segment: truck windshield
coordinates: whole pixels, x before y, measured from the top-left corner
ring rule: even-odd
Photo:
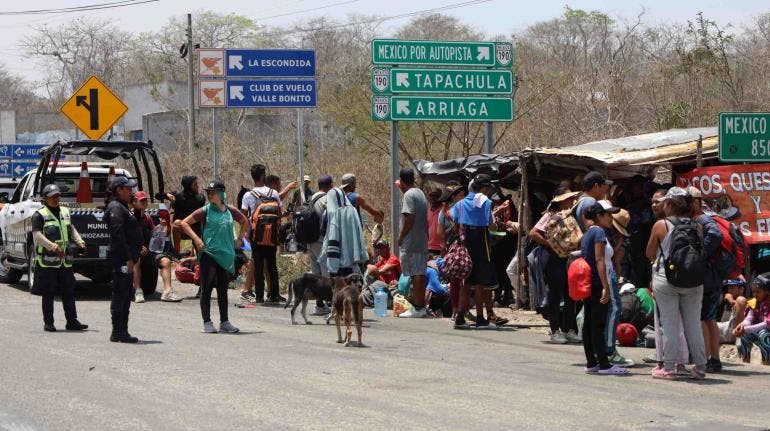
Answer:
[[[80,182],[79,174],[57,174],[54,183],[59,187],[62,197],[76,197]],[[107,189],[107,175],[103,174],[90,174],[91,189],[94,197],[104,197]]]

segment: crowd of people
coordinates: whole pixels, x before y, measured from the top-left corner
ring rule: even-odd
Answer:
[[[222,180],[210,181],[200,195],[196,177],[183,177],[181,191],[168,194],[175,220],[159,220],[157,226],[146,213],[149,197],[130,180],[119,176],[110,185],[111,199],[104,212],[111,233],[110,258],[113,263],[112,342],[137,342],[127,331],[130,302],[142,303],[141,272],[156,266],[163,283],[162,302],[181,302],[172,287],[171,273],[183,253],[184,240],[193,244],[188,258],[196,263],[203,332],[239,332],[228,318],[227,288],[240,273],[245,278],[239,300],[244,304],[276,304],[287,301],[280,295],[277,253],[284,242],[296,241],[309,259],[308,271],[319,276],[344,276],[356,272],[364,276],[363,299],[371,307],[376,292],[385,291],[395,312],[395,302],[408,305],[397,313],[399,318],[447,317],[456,330],[495,328],[508,322],[495,314],[495,307],[511,303],[521,260],[507,241],[520,232],[514,203],[488,174],[478,174],[466,184],[454,181],[424,191],[418,186],[413,168],[402,169],[395,185],[403,193],[395,249],[382,235],[383,212],[358,190],[354,173],[343,174],[337,187],[331,175],[319,175],[313,192],[309,175],[286,186],[262,164],[251,166],[252,188],[243,190],[231,206]],[[740,341],[739,354],[748,361],[752,344],[758,344],[764,363],[770,362],[770,272],[744,279],[745,258],[740,230],[707,208],[698,189],[660,186],[640,176],[616,185],[598,172],[590,172],[573,183],[565,181],[553,190],[551,199],[539,196],[546,208],[530,231],[526,271],[536,294],[526,299],[549,321],[551,344],[582,344],[586,355],[586,374],[623,375],[635,364],[618,350],[618,334],[632,334],[630,345],[649,341],[655,344],[653,377],[667,379],[687,375],[697,379],[721,370],[720,343]],[[44,205],[31,220],[37,253],[37,282],[43,295],[44,330],[53,332],[53,294],[61,291],[68,331],[88,328],[77,320],[73,293],[72,248],[84,246],[65,209],[59,206],[59,190],[53,184],[44,188]],[[578,298],[573,293],[573,267],[584,270],[590,292]],[[216,290],[220,321],[219,328],[211,321],[210,300]],[[315,314],[329,314],[329,304],[317,300]],[[368,238],[366,220],[378,226]],[[293,190],[286,209],[282,203]],[[722,319],[726,307],[730,317]]]

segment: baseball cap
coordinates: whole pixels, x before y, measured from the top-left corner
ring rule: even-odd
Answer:
[[[614,183],[610,180],[607,180],[600,172],[596,171],[591,171],[586,174],[583,179],[583,185],[585,190],[589,190],[595,185],[611,185]]]
[[[375,249],[385,247],[385,248],[389,248],[389,245],[387,241],[382,239],[380,239],[374,243],[374,247]]]
[[[125,177],[121,176],[116,176],[110,184],[110,190],[114,191],[119,187],[124,187],[133,188],[136,186],[135,182]]]
[[[753,287],[755,287],[770,291],[770,273],[766,272],[758,275],[752,280],[751,285]]]
[[[697,199],[702,199],[703,196],[701,191],[698,189],[692,186],[687,186],[686,191],[692,198]]]
[[[144,191],[139,191],[134,194],[135,199],[138,201],[144,200],[148,199],[148,194]]]
[[[492,181],[490,176],[484,173],[476,175],[476,176],[473,181],[475,186],[478,187],[491,187],[492,183],[490,182]]]
[[[664,200],[667,200],[673,198],[685,198],[689,196],[688,192],[684,189],[679,187],[671,187],[667,192],[665,196],[664,195]]]
[[[595,219],[599,215],[607,213],[612,214],[619,213],[620,209],[616,207],[612,207],[608,201],[599,201],[586,209],[585,214],[586,218],[591,219]]]
[[[352,173],[345,173],[341,178],[341,188],[344,189],[352,185],[355,185],[356,181],[356,176]]]
[[[333,183],[333,180],[331,176],[327,175],[323,175],[318,178],[317,183],[319,187],[324,187],[326,186],[331,187]]]
[[[433,188],[435,189],[430,190],[428,196],[436,201],[440,200],[441,196],[442,196],[443,192],[442,190],[438,188]]]
[[[223,182],[219,180],[213,180],[209,182],[205,188],[206,191],[225,191],[225,186]]]
[[[43,195],[46,197],[52,197],[61,194],[60,190],[58,186],[54,184],[48,184],[43,190]]]
[[[303,182],[309,182],[311,181],[311,177],[308,175],[304,175],[303,180]]]

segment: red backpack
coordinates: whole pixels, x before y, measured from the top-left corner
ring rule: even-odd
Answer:
[[[713,215],[713,219],[719,228],[722,235],[722,239],[719,249],[719,253],[715,254],[711,259],[720,276],[724,279],[729,279],[736,278],[746,267],[746,256],[748,251],[744,237],[740,229],[737,225],[722,217]]]
[[[576,301],[581,301],[590,297],[591,293],[591,268],[587,261],[583,257],[579,257],[572,262],[568,269],[568,291],[570,298]]]

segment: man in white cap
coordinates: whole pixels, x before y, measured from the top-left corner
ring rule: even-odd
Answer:
[[[77,231],[70,221],[70,215],[68,209],[59,205],[60,195],[60,189],[54,184],[49,184],[43,189],[44,205],[34,213],[31,220],[33,237],[36,249],[33,291],[41,292],[44,323],[44,330],[48,332],[55,332],[54,319],[54,296],[57,290],[61,291],[62,303],[66,319],[66,329],[79,331],[86,330],[88,326],[78,322],[74,295],[75,281],[71,258],[73,254],[71,242],[75,244],[80,248],[84,250],[85,244]]]
[[[311,179],[310,175],[304,175],[303,179],[304,195],[304,200],[307,201],[311,199],[315,192],[310,188]],[[290,200],[290,204],[293,208],[297,208],[301,206],[303,202],[302,198],[302,194],[299,189],[295,189]]]
[[[374,208],[366,201],[364,197],[357,193],[356,188],[356,176],[352,173],[347,173],[342,176],[340,188],[344,191],[348,200],[356,209],[359,214],[359,218],[363,225],[363,221],[361,218],[361,209],[363,209],[372,216],[375,223],[382,223],[384,218],[384,212]]]

